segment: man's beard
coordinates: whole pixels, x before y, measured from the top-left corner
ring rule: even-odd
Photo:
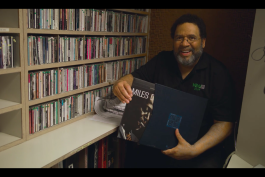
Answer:
[[[180,51],[180,49],[176,52],[174,49],[174,54],[177,61],[183,65],[186,66],[191,66],[195,63],[196,63],[198,59],[199,59],[203,52],[203,49],[201,44],[199,51],[195,52],[196,51],[192,48],[186,50],[191,50],[192,54],[188,60],[183,57],[180,56],[179,53],[182,49]]]

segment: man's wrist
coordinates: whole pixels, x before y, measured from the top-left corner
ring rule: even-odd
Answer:
[[[126,80],[122,80],[122,78],[120,78],[120,79],[115,81],[113,85],[115,87],[118,83],[123,82],[125,81],[126,83]]]
[[[131,86],[132,86],[133,78],[132,74],[128,74],[119,79],[119,81],[124,81]]]
[[[193,149],[192,152],[194,157],[195,157],[201,154],[202,153],[202,149],[199,145],[195,143],[196,144],[192,145]]]
[[[118,83],[122,81],[120,78],[118,81],[117,79],[114,83],[114,86],[118,84]]]

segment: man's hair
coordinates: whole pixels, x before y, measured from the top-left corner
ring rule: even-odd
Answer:
[[[184,14],[175,21],[171,28],[171,38],[174,39],[174,37],[177,26],[187,22],[188,23],[192,23],[198,26],[200,34],[201,39],[202,38],[206,38],[206,27],[204,22],[201,18],[196,15],[192,14]]]

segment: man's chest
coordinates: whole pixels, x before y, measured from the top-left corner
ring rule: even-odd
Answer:
[[[162,69],[156,72],[155,83],[156,83],[169,87],[188,93],[210,99],[211,88],[212,83],[210,75],[207,71],[208,70],[200,71],[193,71],[187,75],[187,77],[183,80],[179,72],[175,70],[170,69],[170,67],[166,68],[160,68]]]

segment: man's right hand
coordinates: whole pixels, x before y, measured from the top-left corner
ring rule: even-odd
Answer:
[[[114,95],[118,97],[121,102],[125,103],[129,103],[132,99],[133,94],[132,93],[131,87],[128,83],[128,82],[123,80],[120,80],[116,81],[116,82],[113,87],[113,91]]]

